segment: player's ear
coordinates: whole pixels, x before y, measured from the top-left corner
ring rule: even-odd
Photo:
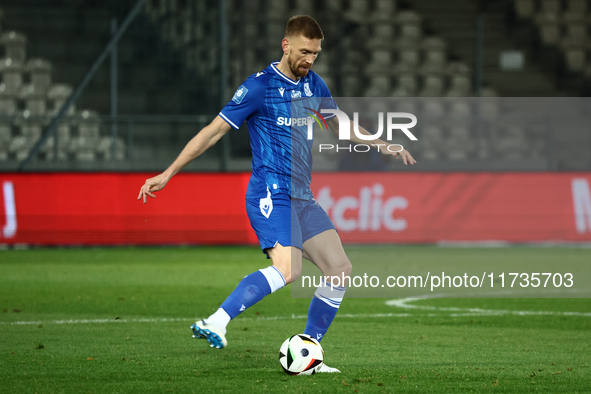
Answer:
[[[282,43],[282,48],[285,55],[288,55],[289,53],[289,40],[287,38],[283,38]]]

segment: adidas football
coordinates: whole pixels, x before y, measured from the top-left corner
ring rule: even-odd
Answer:
[[[280,349],[279,360],[282,367],[287,374],[292,375],[313,375],[320,369],[323,363],[324,352],[319,342],[313,338],[306,334],[297,334],[285,340]]]

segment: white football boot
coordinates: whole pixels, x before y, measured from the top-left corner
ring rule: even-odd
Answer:
[[[339,369],[335,368],[328,367],[327,365],[323,363],[319,370],[318,369],[317,373],[340,373],[341,371]]]
[[[194,334],[193,337],[207,339],[211,347],[222,349],[226,347],[228,343],[225,337],[225,330],[221,328],[214,324],[207,323],[203,320],[201,320],[192,325],[191,328]]]

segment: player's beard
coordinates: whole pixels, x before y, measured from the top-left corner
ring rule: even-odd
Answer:
[[[307,66],[309,64],[304,61],[301,62],[297,64],[296,65],[294,60],[292,60],[288,55],[288,65],[290,68],[290,70],[295,77],[305,77],[307,76],[310,69],[311,69],[311,65]],[[303,65],[306,64],[306,70],[301,70],[299,67]]]

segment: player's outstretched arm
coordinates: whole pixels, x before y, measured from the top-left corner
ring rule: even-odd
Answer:
[[[147,195],[153,198],[157,197],[153,193],[163,189],[170,179],[183,168],[193,160],[199,156],[214,144],[231,129],[230,125],[218,115],[210,124],[202,129],[185,147],[177,158],[171,165],[171,166],[162,173],[154,177],[147,179],[141,188],[137,199],[143,199],[144,205],[147,201]]]
[[[353,130],[354,124],[351,120],[350,124],[351,130],[350,136],[351,135],[350,141],[359,144],[366,144],[370,142],[372,146],[376,147],[378,151],[386,155],[390,155],[398,159],[401,157],[405,165],[414,165],[416,161],[407,150],[403,149],[400,145],[393,144],[377,139],[370,141],[362,140],[356,136]],[[328,125],[332,132],[339,136],[339,123],[336,117],[328,120]],[[360,125],[359,127],[360,133],[364,135],[372,135]],[[392,150],[387,148],[392,145]]]

